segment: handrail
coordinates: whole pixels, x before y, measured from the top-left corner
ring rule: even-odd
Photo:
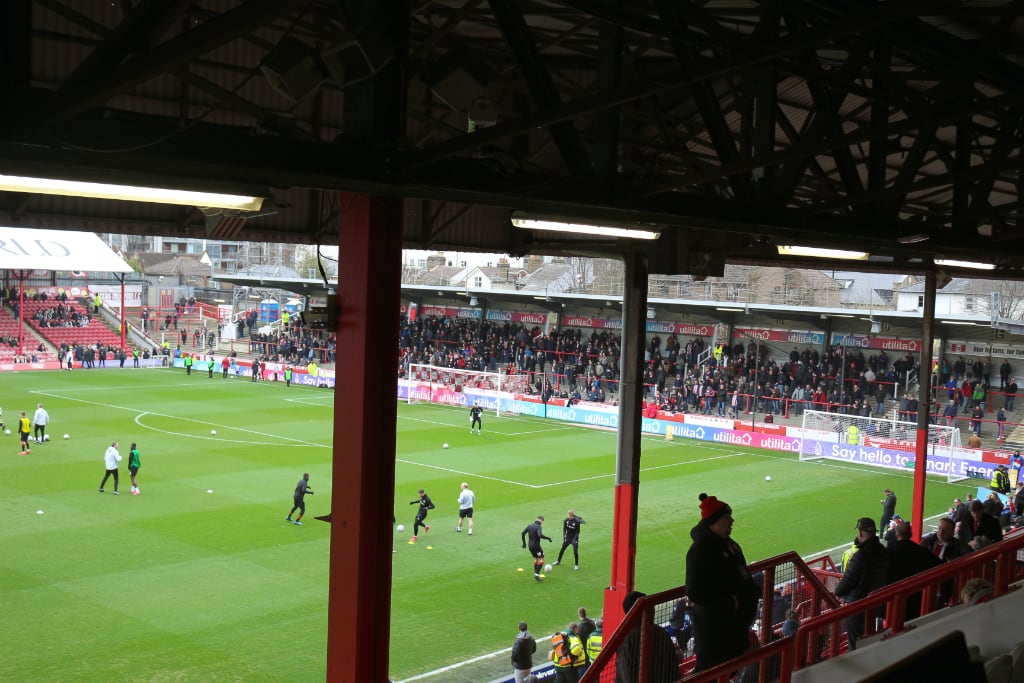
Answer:
[[[757,632],[760,647],[752,652],[766,656],[782,651],[773,639],[776,624],[772,623],[776,590],[782,588],[788,590],[793,604],[808,603],[811,617],[839,606],[839,602],[819,578],[817,571],[793,551],[748,565],[752,574],[761,577],[762,595],[759,623],[763,625]],[[653,653],[653,631],[647,625],[661,625],[668,622],[673,605],[687,594],[684,585],[640,598],[611,636],[605,638],[602,652],[581,679],[579,683],[595,683],[615,680],[616,664],[616,653],[630,633],[639,625],[641,629],[639,643],[639,659],[641,663],[638,679],[631,683],[649,683],[650,670],[645,663],[649,664]],[[686,642],[677,643],[677,650],[681,655],[680,676],[691,672],[695,662]],[[700,674],[691,680],[707,681],[715,680],[717,668]],[[827,567],[825,560],[815,559],[811,563]],[[783,657],[787,666],[791,660],[791,653]]]
[[[1024,549],[1024,533],[1014,533],[1003,540],[922,573],[875,591],[865,598],[799,624],[795,638],[795,668],[799,668],[840,654],[841,637],[838,628],[846,618],[886,607],[885,625],[890,637],[906,630],[906,601],[911,596],[923,594],[921,613],[926,614],[946,606],[935,604],[935,597],[943,588],[942,584],[953,581],[952,603],[959,602],[959,591],[968,578],[980,577],[991,581],[995,587],[995,595],[1000,596],[1008,592],[1010,584],[1020,578],[1023,572],[1019,566],[1018,553]],[[869,618],[865,633],[867,637],[878,630]],[[812,642],[828,642],[827,650],[809,647]]]

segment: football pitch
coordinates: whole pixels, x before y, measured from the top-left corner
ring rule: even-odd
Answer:
[[[0,681],[324,681],[330,527],[311,518],[330,510],[331,474],[333,395],[327,390],[155,369],[5,373],[0,402],[8,429],[42,402],[49,412],[51,440],[21,458],[14,434],[0,438]],[[390,662],[392,679],[478,683],[509,673],[507,650],[523,618],[539,641],[537,664],[547,653],[545,638],[571,620],[581,604],[598,615],[609,576],[616,434],[535,418],[485,414],[483,435],[469,435],[468,411],[447,406],[398,404],[395,516],[407,529],[400,534],[384,519],[379,533],[395,537]],[[891,487],[899,498],[897,513],[910,515],[911,473],[824,462],[799,462],[794,454],[736,449],[734,445],[643,439],[637,550],[637,588],[650,594],[682,583],[690,529],[698,519],[697,497],[701,490],[719,496],[735,509],[734,535],[750,562],[794,549],[806,557],[850,543],[858,516],[879,517],[882,488]],[[531,557],[521,546],[520,533],[538,514],[546,517],[548,562],[554,561],[561,542],[561,521],[570,507],[583,517],[579,571],[573,571],[571,554],[540,583],[533,581]],[[973,491],[972,483],[928,479],[926,515],[944,514],[953,497]],[[119,496],[98,492],[105,448],[117,439],[123,457]],[[465,480],[476,493],[475,534],[456,533],[458,485]],[[311,473],[305,525],[286,524],[293,488],[303,472]],[[437,506],[427,517],[432,529],[410,545],[418,488],[424,488]],[[133,440],[141,450],[140,496],[130,495],[126,456]]]

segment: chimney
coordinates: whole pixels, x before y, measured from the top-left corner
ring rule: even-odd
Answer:
[[[532,254],[528,257],[526,265],[526,269],[528,273],[532,273],[539,269],[544,263],[544,260],[542,256],[534,254]]]
[[[497,269],[498,281],[508,281],[509,277],[510,264],[506,258],[500,258],[498,262]]]
[[[427,271],[431,270],[439,266],[446,266],[446,257],[441,253],[436,253],[428,256],[427,259]]]

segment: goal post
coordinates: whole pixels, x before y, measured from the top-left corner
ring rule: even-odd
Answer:
[[[901,421],[895,416],[888,418],[865,417],[856,415],[810,410],[804,412],[800,438],[799,460],[831,459],[894,468],[913,468],[915,464],[918,434],[916,422]],[[928,424],[926,453],[929,473],[945,474],[949,482],[963,481],[971,476],[966,465],[966,452],[962,446],[959,428],[944,425]]]
[[[509,374],[503,371],[493,372],[445,367],[416,363],[410,364],[407,377],[409,381],[408,402],[412,404],[421,402],[454,404],[463,402],[454,400],[459,394],[470,393],[493,396],[495,400],[483,401],[496,416],[500,416],[502,400],[498,400],[500,394],[512,394],[525,391],[528,381],[527,374]]]

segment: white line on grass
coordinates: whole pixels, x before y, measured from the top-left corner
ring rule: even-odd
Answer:
[[[36,394],[64,400],[79,402],[90,405],[131,412],[136,414],[134,421],[141,427],[157,432],[208,440],[223,442],[257,445],[285,445],[329,448],[329,445],[309,442],[282,436],[278,434],[265,433],[231,425],[225,425],[172,415],[154,412],[141,412],[136,408],[112,404],[103,403],[36,390]],[[162,430],[142,423],[140,419],[146,415],[152,415],[164,418],[184,421],[243,432],[274,439],[270,442],[239,441],[177,431]],[[289,444],[282,444],[282,441],[292,442]]]
[[[430,469],[434,469],[451,473],[463,475],[477,479],[484,479],[503,483],[511,485],[520,486],[534,489],[541,488],[541,486],[533,485],[485,475],[429,464],[412,461],[398,458],[396,462],[424,467]]]
[[[396,683],[408,683],[438,675],[455,670],[469,664],[471,664],[511,652],[511,648],[504,648],[504,649],[487,654],[482,655],[428,672],[395,682]]]

